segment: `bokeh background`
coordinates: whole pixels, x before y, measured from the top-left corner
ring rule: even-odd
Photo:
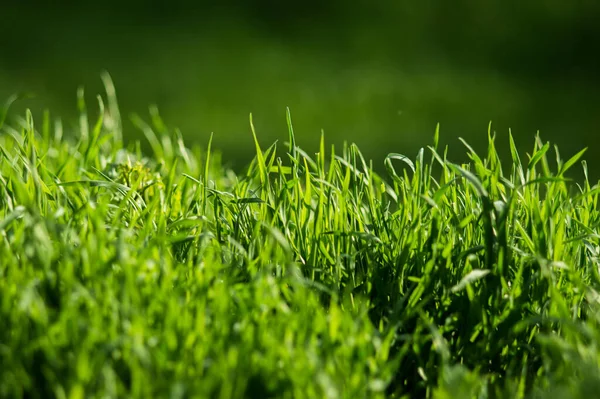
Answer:
[[[593,0],[460,0],[450,1],[236,0],[208,1],[162,0],[104,0],[100,2],[13,0],[0,5],[0,100],[14,93],[28,93],[35,96],[18,102],[15,111],[27,107],[39,110],[46,107],[75,125],[77,86],[85,86],[89,108],[93,108],[95,95],[103,92],[100,73],[106,69],[113,78],[124,117],[135,112],[146,118],[149,105],[156,104],[168,126],[179,128],[190,142],[206,143],[211,132],[215,134],[213,143],[232,167],[241,169],[254,155],[247,115],[252,112],[260,140],[265,145],[288,138],[284,109],[290,106],[298,143],[310,152],[315,150],[322,129],[329,143],[355,142],[379,166],[388,152],[399,152],[413,157],[419,148],[431,144],[436,123],[441,123],[441,143],[450,145],[450,154],[460,160],[465,151],[457,138],[462,136],[478,150],[486,149],[488,123],[492,121],[500,149],[506,151],[509,127],[522,151],[530,150],[538,129],[544,139],[558,144],[564,158],[589,145],[587,160],[595,176],[600,176],[599,112],[600,104],[600,2]],[[125,125],[127,139],[143,137],[129,122]]]

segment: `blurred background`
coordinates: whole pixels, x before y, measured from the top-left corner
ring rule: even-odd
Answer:
[[[104,93],[99,73],[107,69],[115,83],[124,118],[135,112],[148,119],[148,105],[156,104],[168,126],[180,128],[188,141],[205,145],[211,132],[215,134],[213,143],[229,165],[239,170],[254,156],[248,116],[252,112],[261,144],[287,140],[285,108],[290,107],[299,146],[314,153],[322,129],[329,144],[340,145],[344,140],[354,142],[380,167],[387,152],[398,152],[414,157],[418,149],[431,144],[436,124],[441,124],[441,143],[450,145],[450,155],[463,161],[465,150],[456,138],[463,137],[478,150],[485,151],[489,121],[497,133],[499,147],[507,155],[509,127],[522,151],[530,151],[538,129],[543,139],[558,143],[563,159],[590,145],[586,158],[595,178],[600,175],[600,145],[596,139],[600,133],[600,1],[508,0],[403,1],[333,0],[222,0],[217,2],[176,0],[104,0],[100,2],[62,1],[60,7],[50,0],[9,0],[0,7],[0,102],[15,93],[31,93],[34,97],[19,101],[14,110],[30,107],[38,111],[45,107],[75,126],[77,86],[84,85],[89,109],[95,108],[95,94]],[[129,122],[124,125],[127,139],[143,137]]]

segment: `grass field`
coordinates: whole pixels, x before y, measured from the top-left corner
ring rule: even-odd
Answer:
[[[188,148],[177,132],[170,132],[157,113],[137,121],[153,151],[143,154],[140,143],[123,144],[119,112],[112,89],[103,101],[99,96],[100,120],[88,120],[85,102],[79,101],[80,125],[72,132],[48,115],[24,115],[5,124],[6,107],[0,115],[0,397],[20,398],[243,398],[523,398],[527,397],[590,398],[600,389],[600,265],[598,187],[587,179],[576,184],[564,176],[568,169],[587,169],[581,152],[563,159],[555,148],[537,137],[529,154],[519,154],[510,138],[510,157],[501,163],[491,133],[487,153],[479,156],[466,145],[470,163],[453,164],[439,144],[439,132],[432,132],[432,145],[411,158],[394,152],[376,161],[388,173],[379,176],[354,144],[332,149],[322,138],[318,152],[307,154],[297,144],[289,114],[287,143],[265,146],[252,128],[256,155],[243,174],[226,170],[209,142],[201,148]]]

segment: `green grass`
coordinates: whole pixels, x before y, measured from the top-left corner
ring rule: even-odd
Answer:
[[[447,159],[447,149],[438,148],[439,132],[435,133],[432,145],[411,158],[394,152],[382,160],[387,174],[380,177],[355,145],[331,148],[322,139],[318,153],[308,155],[297,144],[289,114],[287,144],[264,147],[250,120],[257,154],[243,175],[223,168],[220,157],[208,148],[187,148],[178,132],[170,132],[154,110],[148,124],[141,117],[134,120],[147,137],[152,153],[142,154],[140,142],[124,145],[116,100],[111,90],[104,102],[99,96],[101,119],[88,120],[85,102],[79,101],[80,123],[76,131],[65,131],[48,113],[34,117],[30,113],[0,127],[0,397],[32,398],[195,397],[204,398],[364,398],[407,397],[456,398],[591,397],[600,386],[600,265],[598,187],[586,179],[578,184],[565,179],[565,172],[579,163],[583,152],[565,161],[537,137],[530,155],[519,154],[511,140],[509,163],[501,164],[491,133],[488,152],[482,157],[466,146],[471,162],[457,166]]]

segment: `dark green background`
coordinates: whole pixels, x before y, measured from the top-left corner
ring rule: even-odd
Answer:
[[[586,158],[596,177],[600,172],[598,136],[600,101],[600,26],[600,1],[498,1],[472,0],[444,1],[271,1],[118,1],[110,0],[99,3],[85,2],[17,1],[0,6],[0,99],[16,92],[34,93],[34,98],[20,101],[17,107],[48,108],[75,124],[77,87],[84,84],[91,109],[95,94],[102,92],[100,72],[107,69],[113,77],[124,116],[134,112],[146,117],[148,104],[156,104],[169,127],[179,127],[190,142],[206,143],[211,132],[215,134],[214,143],[229,164],[240,168],[253,156],[247,115],[252,112],[261,142],[266,145],[277,139],[286,140],[285,106],[290,106],[299,145],[313,152],[322,128],[329,142],[355,141],[378,166],[387,152],[401,152],[413,157],[419,147],[430,145],[436,122],[441,124],[442,142],[451,146],[451,154],[459,160],[464,151],[456,137],[465,137],[476,149],[485,150],[489,120],[498,134],[500,149],[506,149],[509,126],[524,152],[530,149],[537,129],[544,139],[558,143],[564,158],[587,146],[591,146]],[[130,123],[126,125],[127,138],[142,137]]]

